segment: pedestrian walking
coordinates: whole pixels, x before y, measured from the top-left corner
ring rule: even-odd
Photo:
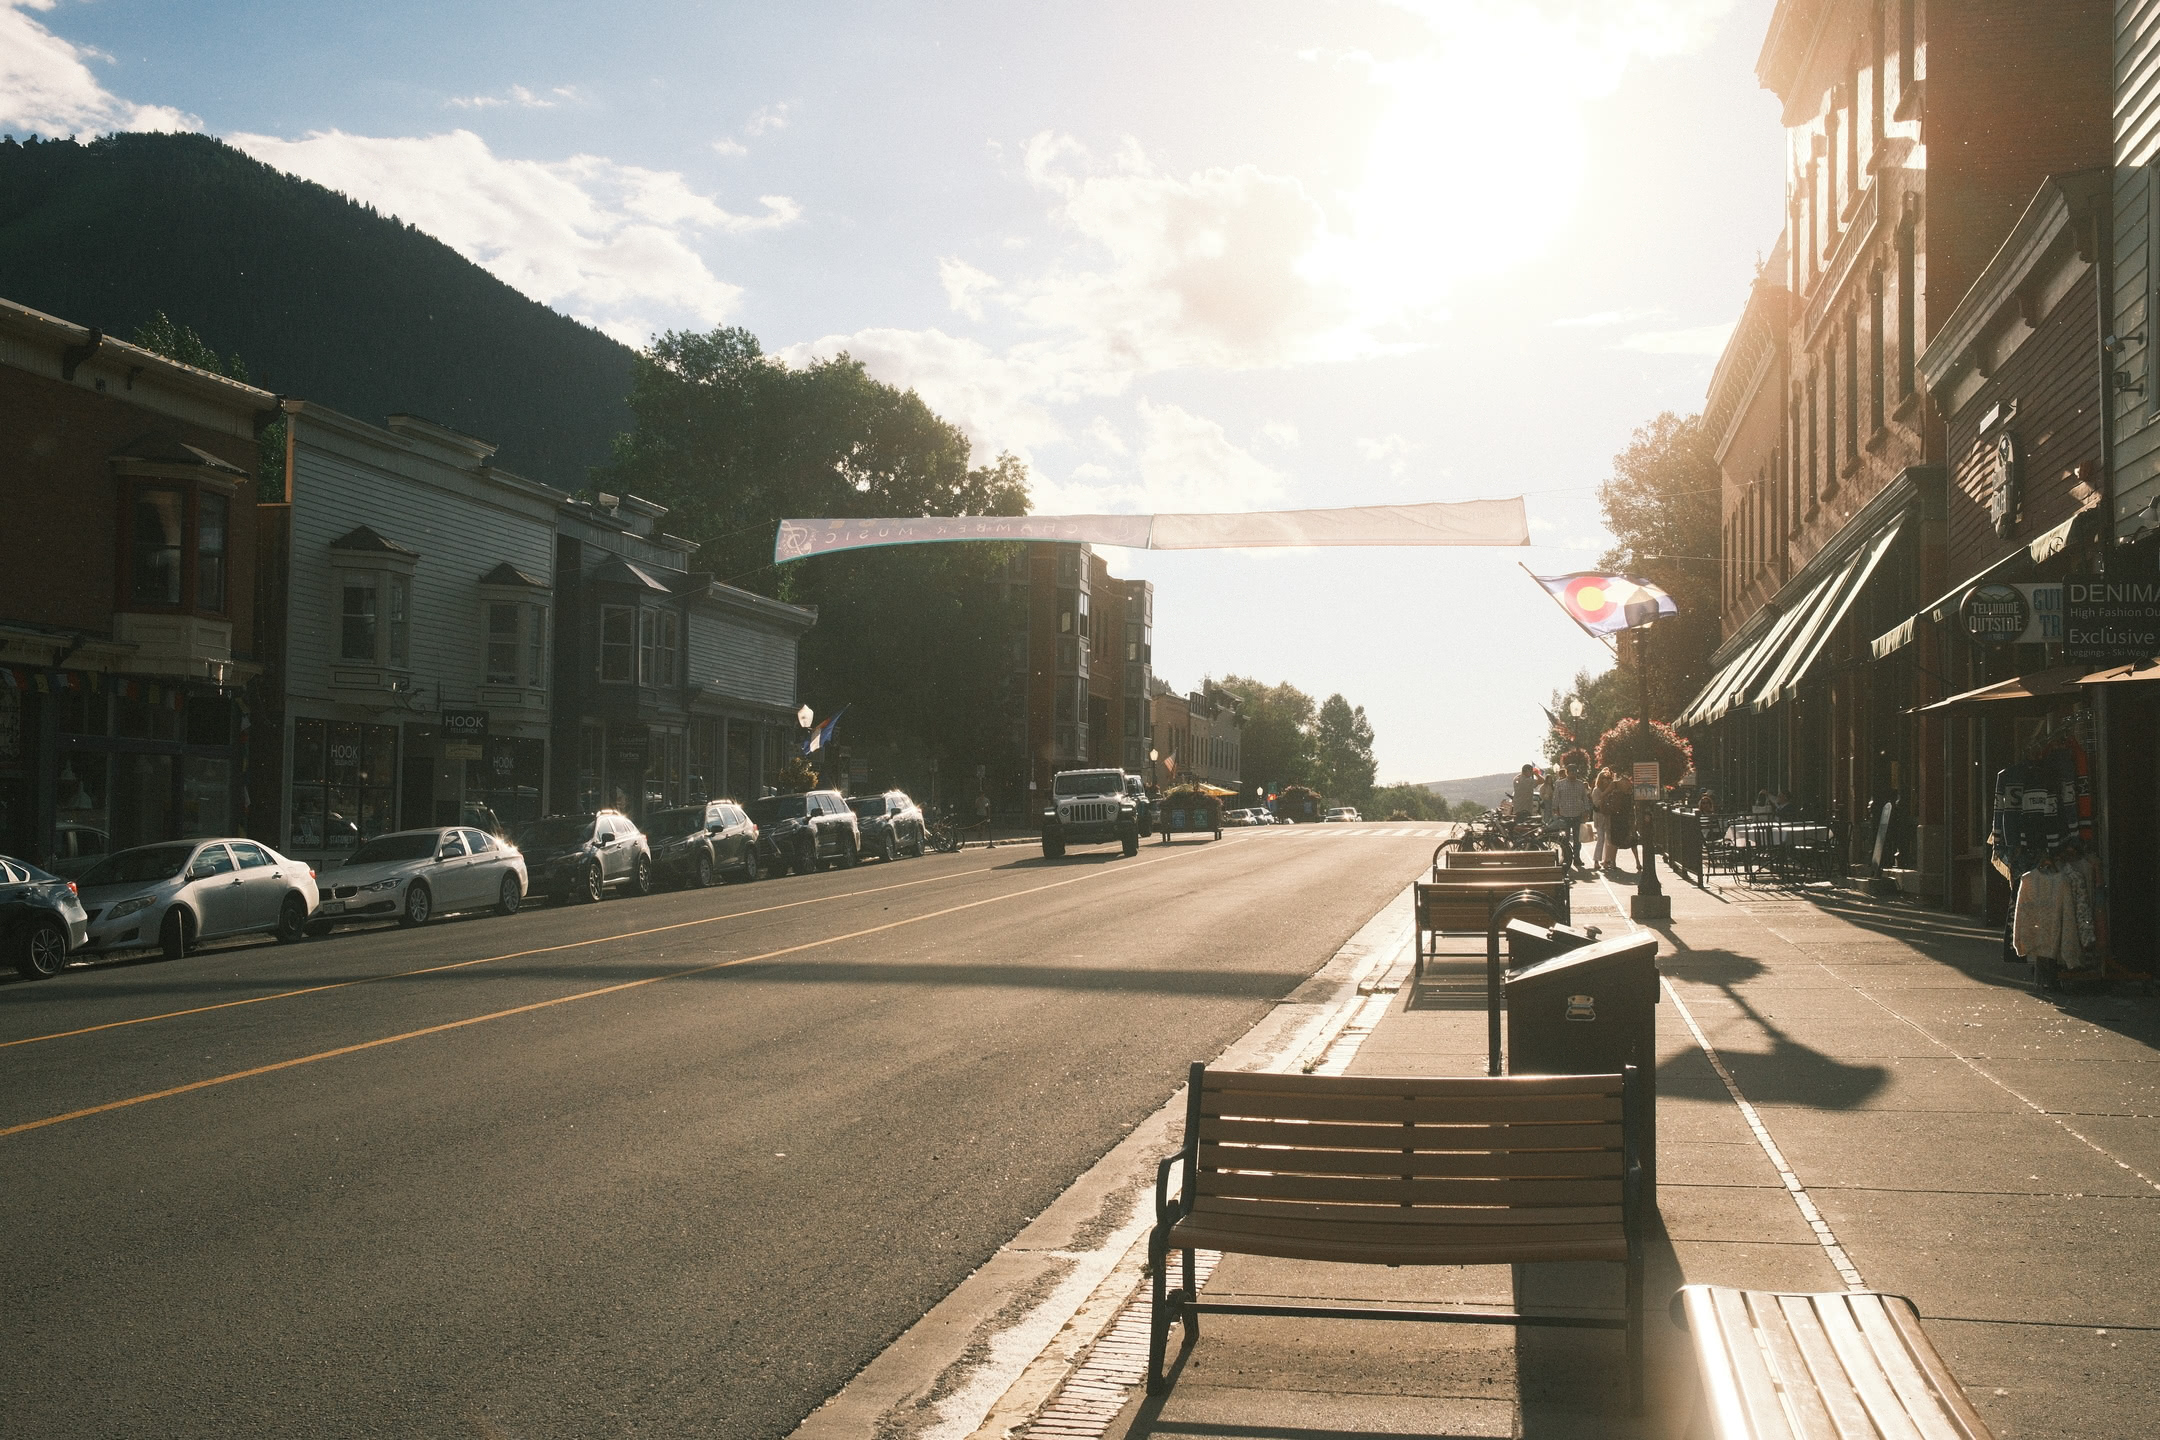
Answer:
[[[1571,771],[1563,771],[1553,783],[1552,812],[1562,828],[1560,838],[1562,858],[1569,871],[1580,867],[1580,828],[1591,809],[1590,789]]]
[[[1642,858],[1637,847],[1641,838],[1636,821],[1636,800],[1631,777],[1616,772],[1613,777],[1608,803],[1608,812],[1611,817],[1615,858],[1620,850],[1633,850],[1637,873],[1641,874]]]
[[[1608,872],[1615,857],[1610,797],[1614,776],[1609,769],[1599,768],[1591,792],[1593,811],[1595,841],[1593,871]]]
[[[1525,763],[1514,780],[1512,797],[1515,818],[1525,820],[1533,818],[1537,813],[1539,775],[1534,764]]]

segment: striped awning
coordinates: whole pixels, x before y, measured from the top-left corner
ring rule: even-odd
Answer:
[[[1871,642],[1872,657],[1880,661],[1915,640],[1922,622],[1942,623],[1956,614],[1965,594],[1976,586],[2043,563],[2090,535],[2100,522],[2098,506],[2089,506],[2020,548],[1985,567]]]

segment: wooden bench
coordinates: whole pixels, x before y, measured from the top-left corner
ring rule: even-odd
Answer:
[[[1688,1285],[1673,1298],[1673,1316],[1689,1331],[1698,1366],[1702,1394],[1695,1431],[1727,1440],[1860,1440],[1876,1437],[1920,1437],[1924,1440],[1991,1440],[1991,1434],[1920,1327],[1915,1307],[1905,1297],[1868,1292],[1796,1293],[1750,1291],[1707,1285]]]
[[[1565,873],[1550,867],[1542,869],[1461,871],[1462,876],[1476,875],[1476,879],[1462,878],[1450,871],[1444,880],[1416,882],[1414,889],[1414,924],[1417,948],[1415,975],[1421,980],[1427,960],[1438,956],[1441,935],[1474,935],[1484,942],[1494,921],[1494,903],[1525,891],[1533,892],[1553,913],[1553,918],[1565,924],[1571,919],[1569,882]]]
[[[1631,1404],[1640,1411],[1643,1373],[1643,1239],[1646,1214],[1640,1192],[1644,1091],[1632,1066],[1625,1075],[1476,1078],[1403,1078],[1210,1071],[1198,1063],[1191,1069],[1184,1146],[1159,1166],[1150,1253],[1153,1291],[1148,1389],[1163,1392],[1169,1327],[1182,1321],[1188,1346],[1197,1340],[1199,1313],[1624,1329]],[[1195,1294],[1194,1251],[1202,1249],[1284,1258],[1397,1266],[1612,1261],[1625,1269],[1625,1314],[1617,1317],[1462,1308],[1426,1309],[1205,1302]],[[1183,1254],[1183,1288],[1167,1289],[1171,1252]],[[1169,1178],[1182,1167],[1179,1194],[1170,1196]]]
[[[1559,869],[1562,861],[1557,851],[1546,849],[1515,851],[1485,851],[1454,848],[1450,842],[1444,842],[1434,852],[1433,877],[1436,881],[1447,878],[1450,872],[1490,869]]]

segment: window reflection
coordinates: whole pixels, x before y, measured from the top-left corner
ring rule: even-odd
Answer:
[[[136,491],[132,527],[132,599],[135,604],[177,607],[181,600],[184,500],[178,489],[146,488]]]

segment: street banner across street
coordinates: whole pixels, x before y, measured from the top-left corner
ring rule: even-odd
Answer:
[[[1272,512],[1205,514],[933,517],[848,519],[787,519],[780,522],[775,543],[775,564],[836,551],[895,545],[968,541],[1048,541],[1158,550],[1357,546],[1528,546],[1527,520],[1521,496],[1502,499]]]

